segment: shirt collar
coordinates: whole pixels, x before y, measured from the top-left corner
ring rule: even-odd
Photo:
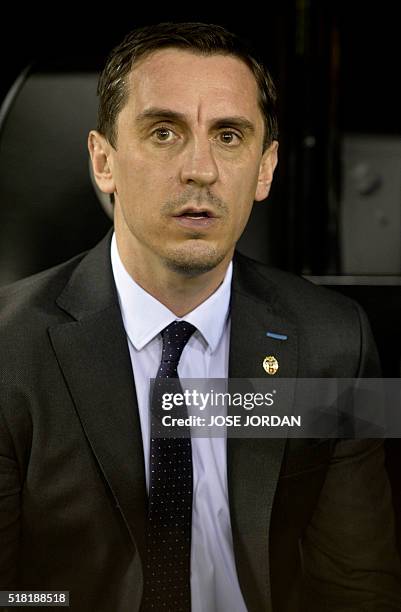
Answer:
[[[136,283],[126,270],[119,255],[115,235],[113,234],[111,245],[111,259],[113,274],[116,285],[125,330],[131,342],[137,350],[141,350],[148,343],[168,325],[179,318],[165,306]],[[229,263],[223,282],[211,296],[182,319],[194,325],[201,334],[206,342],[211,353],[215,351],[223,333],[228,316],[231,290],[232,268],[232,262]]]

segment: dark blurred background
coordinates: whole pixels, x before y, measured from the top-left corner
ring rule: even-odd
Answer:
[[[22,70],[31,63],[31,72],[41,78],[40,92],[31,93],[23,108],[27,128],[32,134],[21,135],[21,114],[17,118],[12,140],[25,137],[26,163],[18,168],[4,142],[7,117],[2,120],[3,137],[0,141],[1,180],[12,171],[12,186],[0,191],[0,220],[2,227],[10,223],[11,208],[19,203],[12,200],[17,176],[22,179],[34,157],[40,155],[41,138],[67,124],[58,141],[53,143],[52,160],[63,157],[63,142],[86,109],[76,95],[62,103],[59,98],[53,103],[52,96],[61,85],[50,80],[62,71],[75,75],[87,71],[93,74],[102,67],[106,54],[130,28],[156,21],[196,20],[221,23],[249,39],[270,68],[279,91],[280,141],[280,165],[270,201],[256,207],[249,230],[241,244],[242,249],[260,259],[299,273],[315,275],[339,274],[398,275],[401,267],[400,222],[401,94],[398,86],[400,51],[396,4],[387,0],[375,5],[354,1],[287,0],[283,2],[265,2],[258,8],[186,10],[169,8],[124,8],[120,5],[85,16],[81,5],[53,5],[53,9],[10,7],[9,17],[2,19],[0,43],[2,62],[0,100],[4,97]],[[61,226],[56,241],[43,257],[38,255],[41,266],[62,259],[82,246],[90,246],[104,229],[104,222],[83,218],[77,203],[69,202],[70,220],[67,224],[65,237]],[[60,105],[63,119],[52,125],[52,104]],[[52,168],[46,165],[39,186],[51,180]],[[39,203],[41,196],[33,182],[27,189]],[[0,279],[12,280],[14,274],[1,270]],[[20,227],[25,238],[21,248],[29,248],[28,233]],[[85,144],[86,131],[78,144]],[[84,233],[78,226],[85,220]],[[43,83],[47,73],[47,88]]]
[[[388,378],[401,375],[401,143],[400,36],[396,2],[387,0],[376,3],[310,0],[291,0],[250,5],[179,10],[172,5],[124,8],[122,4],[93,8],[75,4],[54,4],[52,8],[11,6],[0,27],[1,72],[0,99],[3,103],[0,119],[0,285],[56,264],[95,244],[111,225],[93,190],[88,171],[86,133],[96,122],[96,73],[103,65],[106,54],[133,27],[161,21],[199,21],[220,23],[249,39],[270,68],[279,92],[280,161],[272,193],[266,202],[256,205],[239,247],[244,253],[265,262],[306,276],[312,280],[358,299],[367,312],[378,344],[384,373]],[[393,440],[388,448],[396,495],[401,505],[399,472],[401,454]]]
[[[401,90],[398,86],[400,57],[399,28],[395,2],[386,0],[376,4],[327,0],[286,0],[282,2],[265,2],[257,7],[188,9],[116,6],[100,11],[72,3],[51,8],[10,6],[7,19],[2,19],[0,43],[2,61],[0,102],[13,86],[0,114],[0,285],[56,264],[95,244],[111,224],[96,198],[87,171],[86,132],[96,124],[96,77],[110,49],[132,28],[151,22],[195,20],[220,23],[249,39],[270,68],[279,92],[280,161],[271,195],[266,202],[256,205],[239,248],[250,256],[336,287],[363,301],[376,332],[386,375],[400,376],[401,324],[397,315],[401,301]]]

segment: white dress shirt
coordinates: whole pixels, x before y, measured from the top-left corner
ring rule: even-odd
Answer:
[[[192,442],[193,472],[193,494],[191,560],[191,592],[192,612],[247,612],[239,585],[234,559],[227,484],[226,438],[205,438],[193,437]],[[175,320],[180,320],[170,310],[139,286],[127,272],[119,256],[114,234],[111,245],[111,261],[132,363],[142,434],[147,487],[149,491],[149,462],[150,440],[149,395],[150,379],[156,377],[161,360],[162,346],[161,331]],[[207,300],[185,316],[184,320],[198,328],[184,348],[178,368],[179,378],[228,378],[229,336],[230,327],[229,310],[232,270],[232,263],[230,263],[223,282]]]

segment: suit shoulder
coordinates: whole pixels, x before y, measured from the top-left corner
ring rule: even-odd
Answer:
[[[316,325],[320,320],[327,330],[331,322],[338,328],[339,324],[343,325],[348,323],[359,327],[359,319],[363,311],[355,301],[333,290],[319,286],[295,274],[272,267],[249,258],[241,254],[237,260],[239,266],[248,279],[253,279],[254,284],[260,284],[269,300],[273,298],[277,310],[283,310],[287,316],[297,322],[301,319],[313,320]]]
[[[63,263],[0,288],[0,331],[12,323],[22,323],[23,320],[29,320],[33,315],[39,317],[41,312],[51,316],[52,309],[56,314],[55,304],[55,300],[68,282],[73,272],[86,253],[82,253]]]

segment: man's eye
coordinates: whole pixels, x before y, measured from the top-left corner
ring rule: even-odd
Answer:
[[[240,144],[241,138],[237,133],[230,131],[219,132],[219,138],[222,143],[228,145],[236,145]]]
[[[175,135],[173,131],[171,129],[167,128],[157,128],[157,129],[153,131],[152,136],[153,139],[159,142],[170,142],[174,140],[175,139]]]

